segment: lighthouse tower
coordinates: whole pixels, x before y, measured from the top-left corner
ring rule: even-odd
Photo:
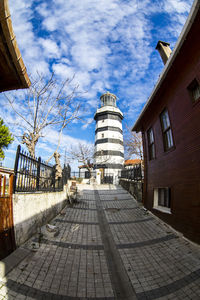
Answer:
[[[103,182],[106,182],[106,178],[113,178],[113,183],[118,184],[118,175],[119,171],[123,168],[124,160],[124,151],[123,140],[122,123],[123,115],[119,108],[117,108],[116,103],[116,96],[108,92],[100,97],[101,102],[101,106],[96,112],[94,118],[96,120],[95,141],[95,166],[98,174],[100,174]]]

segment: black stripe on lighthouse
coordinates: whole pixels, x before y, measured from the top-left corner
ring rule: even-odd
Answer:
[[[121,129],[117,127],[111,126],[106,126],[104,127],[100,127],[95,130],[95,134],[99,132],[106,131],[113,131],[120,132],[122,134],[123,133]]]
[[[95,143],[95,145],[103,143],[112,143],[119,144],[123,145],[123,141],[122,141],[119,139],[107,138],[103,138],[105,139],[98,139]]]

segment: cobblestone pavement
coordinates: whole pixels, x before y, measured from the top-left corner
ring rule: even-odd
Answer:
[[[84,299],[105,299],[109,300],[120,299],[181,299],[200,299],[200,248],[184,239],[169,227],[141,207],[137,203],[126,191],[119,187],[109,186],[101,186],[101,189],[91,187],[80,192],[78,203],[67,207],[50,223],[59,227],[59,234],[45,233],[45,227],[41,228],[44,236],[40,236],[39,245],[37,236],[28,241],[23,247],[29,250],[26,257],[0,281],[0,299],[49,299],[69,299],[73,300]],[[34,242],[37,249],[30,250]]]

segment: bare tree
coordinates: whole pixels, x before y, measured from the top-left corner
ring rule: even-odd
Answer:
[[[94,152],[94,146],[90,144],[83,143],[79,143],[76,147],[72,147],[71,150],[68,151],[68,153],[71,159],[76,160],[77,160],[83,164],[88,171],[91,178],[93,168]]]
[[[127,154],[128,158],[130,158],[133,156],[137,157],[138,158],[142,161],[143,161],[143,150],[142,137],[141,133],[138,133],[131,131],[131,129],[127,127],[127,134],[125,135],[124,142],[125,150]]]
[[[47,82],[44,77],[39,74],[36,80],[32,80],[32,85],[27,91],[23,100],[23,104],[21,107],[22,99],[5,95],[10,105],[15,113],[21,121],[19,125],[22,129],[22,135],[20,137],[22,143],[25,144],[31,156],[35,157],[35,148],[40,138],[44,136],[44,130],[50,127],[56,128],[59,135],[57,147],[47,162],[54,156],[58,164],[59,158],[58,149],[60,144],[63,130],[69,123],[78,117],[80,105],[77,101],[74,101],[75,94],[77,93],[78,86],[76,85],[72,88],[72,84],[73,78],[67,79],[63,82],[61,84],[57,82],[53,73]],[[67,93],[67,89],[69,89],[70,93]]]
[[[68,151],[70,158],[74,160],[77,160],[83,164],[84,166],[88,171],[90,175],[90,177],[94,177],[92,175],[92,171],[95,165],[95,160],[96,156],[95,149],[94,145],[83,143],[79,143],[76,147],[72,147],[70,151]],[[101,157],[99,163],[103,164],[102,165],[109,161],[111,158],[111,156],[109,155],[105,155],[103,150],[101,150]]]

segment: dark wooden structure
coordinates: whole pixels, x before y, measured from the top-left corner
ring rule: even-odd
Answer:
[[[144,206],[193,241],[200,243],[200,1],[195,0],[193,4],[192,9],[178,41],[163,70],[157,83],[142,112],[133,127],[133,131],[142,132],[143,138],[145,167],[144,182],[144,191],[143,200]]]
[[[13,218],[12,195],[13,187],[13,172],[8,171],[0,168],[0,246],[1,244],[0,251],[0,260],[9,255],[12,251],[16,249],[15,239],[14,235]]]
[[[27,74],[26,68],[23,62],[22,57],[17,44],[16,37],[13,30],[8,4],[8,0],[1,0],[0,3],[0,92],[10,90],[16,89],[27,88],[30,86],[30,82],[29,78]]]

